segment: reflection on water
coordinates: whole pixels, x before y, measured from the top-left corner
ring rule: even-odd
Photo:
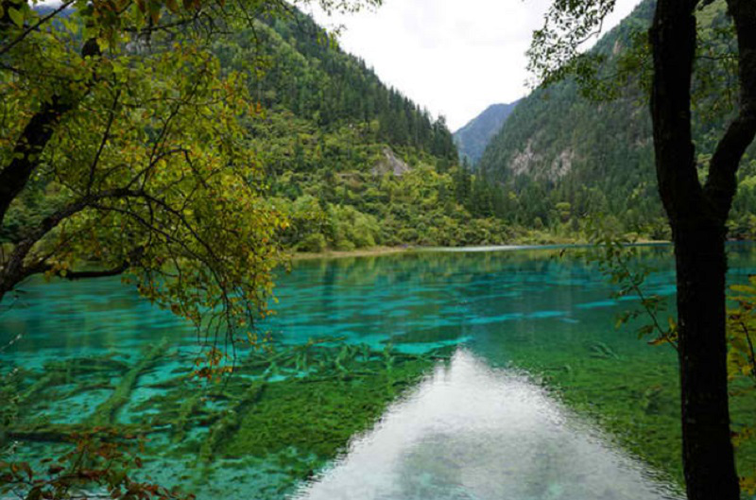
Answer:
[[[674,497],[669,488],[653,480],[646,469],[620,452],[570,414],[558,403],[524,377],[505,370],[494,370],[468,352],[459,350],[448,368],[440,367],[405,400],[394,405],[375,429],[354,441],[345,457],[296,495],[297,500],[381,499],[404,500],[426,499],[443,500],[479,499],[648,500]]]

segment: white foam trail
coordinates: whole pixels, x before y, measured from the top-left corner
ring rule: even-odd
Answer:
[[[294,497],[298,500],[465,500],[655,500],[674,497],[668,488],[654,481],[638,462],[626,456],[574,418],[555,400],[525,378],[505,370],[493,370],[467,352],[457,352],[449,368],[439,368],[405,400],[392,406],[379,424],[371,431],[353,440],[347,454],[312,482],[304,486]]]

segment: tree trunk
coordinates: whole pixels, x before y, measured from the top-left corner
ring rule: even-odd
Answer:
[[[25,126],[15,145],[11,162],[0,170],[0,226],[1,228],[6,213],[11,204],[26,186],[34,170],[39,162],[39,157],[50,140],[57,125],[63,115],[72,109],[73,105],[56,96],[54,96],[50,103],[43,104],[41,108]]]
[[[41,156],[51,139],[56,129],[65,115],[77,107],[83,95],[65,95],[61,93],[56,93],[43,103],[24,127],[14,144],[12,159],[7,165],[0,165],[0,229],[3,224],[4,218],[11,204],[19,195],[26,186],[34,171],[39,165]],[[97,57],[101,55],[101,51],[95,38],[88,38],[82,46],[81,53],[82,58]],[[7,12],[10,6],[18,4],[17,0],[0,1],[0,5],[6,14],[0,20],[0,35],[3,30],[3,25],[10,22]]]
[[[726,259],[725,248],[726,222],[734,191],[734,177],[740,157],[732,154],[736,165],[718,160],[712,164],[712,177],[720,181],[705,189],[699,182],[691,129],[691,84],[696,46],[696,23],[694,12],[698,0],[658,0],[650,37],[653,53],[654,74],[651,101],[656,169],[660,194],[672,228],[677,270],[678,314],[684,473],[688,500],[740,500],[740,495],[730,431],[726,361],[726,318],[725,299]],[[738,152],[726,147],[733,154]]]
[[[740,496],[730,432],[726,359],[725,277],[726,273],[725,224],[710,224],[699,218],[673,230],[676,255],[679,329],[679,359],[680,365],[684,470],[688,500],[738,500]]]

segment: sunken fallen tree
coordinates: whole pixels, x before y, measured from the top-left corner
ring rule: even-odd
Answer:
[[[316,473],[343,451],[351,438],[376,422],[389,404],[417,384],[435,364],[449,358],[449,349],[432,351],[423,355],[405,354],[390,347],[377,351],[365,345],[347,345],[334,338],[297,346],[252,350],[237,359],[236,371],[220,383],[202,381],[193,376],[190,361],[169,371],[163,367],[177,358],[167,351],[165,341],[149,348],[129,362],[104,357],[58,361],[48,364],[43,372],[24,372],[16,389],[19,394],[33,395],[18,400],[21,418],[5,430],[5,437],[18,442],[33,457],[39,446],[50,444],[62,451],[85,436],[116,445],[141,436],[147,443],[142,459],[147,470],[169,457],[210,477],[225,467],[239,467],[241,463],[263,471],[267,462],[276,464],[276,487],[259,493],[259,498],[277,498]],[[70,412],[80,414],[79,420],[71,421]],[[205,483],[192,486],[201,490]]]

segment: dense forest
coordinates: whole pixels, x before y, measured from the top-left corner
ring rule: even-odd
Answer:
[[[223,71],[246,73],[249,92],[261,112],[244,118],[245,147],[265,172],[264,196],[273,207],[284,212],[291,224],[277,236],[283,246],[300,251],[346,250],[383,245],[457,246],[475,244],[564,241],[585,238],[587,220],[601,214],[607,226],[645,238],[668,239],[668,228],[656,192],[652,161],[651,130],[642,74],[626,76],[610,100],[588,97],[574,78],[536,89],[529,97],[509,105],[493,105],[452,136],[442,117],[437,119],[396,90],[385,86],[363,61],[346,53],[309,17],[294,9],[285,16],[260,16],[252,25],[212,44]],[[649,0],[598,42],[593,52],[606,58],[602,74],[610,76],[649,25],[654,3]],[[55,182],[40,176],[8,213],[0,237],[5,241],[17,241],[21,229],[46,215],[41,194],[56,193]],[[749,210],[756,202],[756,167],[751,161],[741,171],[740,191],[733,210],[731,236],[749,238],[756,230],[756,218]],[[702,151],[700,163],[703,170],[709,157],[707,139],[722,129],[731,109],[711,109],[705,76],[698,84],[697,103],[701,119],[696,133]],[[722,1],[699,13],[709,49],[730,57],[734,51]]]
[[[490,180],[502,185],[508,194],[501,197],[504,204],[495,210],[510,222],[531,226],[545,226],[554,232],[576,232],[587,217],[606,213],[609,224],[625,231],[656,239],[668,239],[667,226],[658,196],[654,171],[651,121],[646,96],[648,60],[636,61],[637,73],[623,75],[622,66],[650,25],[656,3],[648,0],[640,4],[631,15],[599,41],[592,51],[605,59],[601,80],[618,80],[620,88],[608,89],[600,95],[586,95],[580,82],[573,78],[537,89],[519,104],[497,135],[492,139],[479,164],[480,171]],[[694,99],[694,134],[699,155],[699,167],[702,177],[715,145],[713,138],[718,137],[731,117],[737,89],[734,74],[724,75],[712,61],[734,61],[735,47],[724,1],[718,1],[697,13],[703,39],[698,60]],[[756,202],[756,163],[747,160],[740,172],[740,186],[731,217],[731,237],[750,238],[756,229],[756,218],[751,214]],[[710,83],[724,79],[732,92],[719,100]]]
[[[346,250],[383,245],[459,245],[509,242],[517,234],[490,210],[493,186],[475,183],[472,174],[459,164],[457,148],[442,116],[438,120],[396,90],[385,86],[364,62],[338,49],[321,28],[305,15],[297,13],[286,19],[278,17],[256,23],[255,27],[215,46],[223,67],[243,70],[254,60],[263,67],[250,82],[252,93],[259,101],[265,113],[248,123],[251,134],[250,146],[262,163],[268,178],[270,202],[284,208],[292,224],[282,236],[283,244],[301,251]]]
[[[249,123],[252,139],[249,146],[261,160],[267,174],[272,202],[285,208],[291,219],[291,228],[283,234],[283,242],[299,250],[315,252],[328,248],[343,250],[380,245],[445,245],[504,242],[508,236],[504,225],[460,204],[464,189],[457,185],[462,178],[452,137],[443,119],[434,120],[427,112],[395,90],[386,87],[363,62],[335,48],[322,30],[308,17],[296,13],[293,18],[258,22],[254,30],[241,33],[215,48],[224,67],[242,69],[252,61],[263,61],[264,69],[250,84],[266,113]]]
[[[364,62],[340,50],[333,39],[309,17],[294,9],[286,15],[261,16],[245,29],[220,38],[212,46],[223,71],[246,74],[249,91],[260,112],[244,118],[246,147],[265,172],[264,195],[270,205],[283,212],[291,222],[278,236],[283,246],[300,251],[346,250],[383,245],[455,245],[505,243],[520,234],[493,214],[490,201],[494,187],[478,183],[459,164],[457,147],[443,117],[437,119],[396,90],[385,86]],[[24,228],[46,216],[42,195],[56,192],[55,181],[41,177],[8,212],[0,239],[16,242]]]

